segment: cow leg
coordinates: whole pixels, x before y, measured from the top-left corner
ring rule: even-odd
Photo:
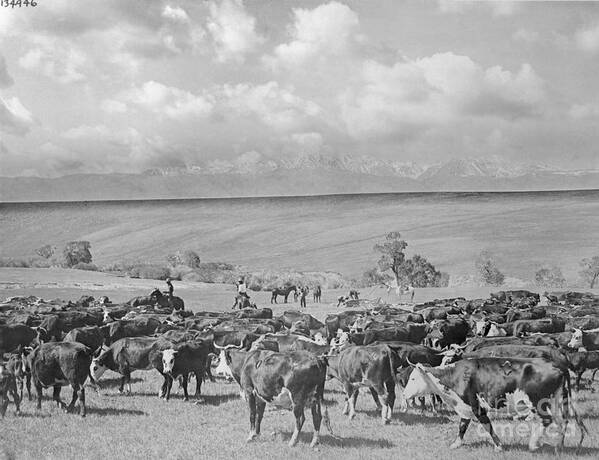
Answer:
[[[344,415],[348,415],[350,411],[350,399],[353,393],[353,388],[351,385],[347,384],[346,386],[345,384],[345,389],[346,399],[342,413]]]
[[[260,435],[262,419],[263,419],[266,403],[260,399],[256,399],[256,420],[255,431],[256,435]]]
[[[314,448],[318,444],[319,440],[319,432],[322,420],[321,406],[320,401],[314,401],[311,407],[312,417],[314,429],[313,437],[311,442],[310,447]]]
[[[257,412],[256,401],[256,397],[254,393],[246,391],[246,399],[247,399],[250,411],[250,432],[245,442],[250,442],[258,436],[256,429],[256,418]]]
[[[64,402],[62,401],[60,397],[61,387],[60,385],[55,385],[53,388],[53,399],[57,404],[58,407],[60,407],[64,408],[65,406]]]
[[[486,412],[482,409],[478,407],[478,411],[474,411],[479,421],[491,437],[494,444],[494,451],[502,451],[503,449],[500,441],[498,437],[494,431],[490,421]]]
[[[80,405],[80,412],[82,417],[86,417],[86,412],[85,393],[85,389],[83,385],[82,384],[80,391],[79,397]]]
[[[289,442],[289,447],[293,447],[297,444],[298,438],[304,423],[305,419],[304,409],[303,405],[296,405],[293,409],[294,414],[296,423],[295,425],[295,429]]]
[[[170,395],[172,387],[173,381],[173,377],[169,375],[167,375],[166,390],[165,399],[167,402],[170,398]]]
[[[387,412],[385,420],[384,418],[384,423],[387,424],[391,422],[393,409],[396,397],[395,390],[395,383],[392,379],[391,381],[386,382],[386,396]]]
[[[381,411],[383,407],[380,401],[379,400],[379,395],[376,390],[372,387],[369,387],[370,392],[375,403],[377,407],[377,410]]]
[[[26,387],[28,395],[28,400],[30,401],[32,400],[31,389],[31,375],[32,374],[28,373],[26,375]]]
[[[120,382],[119,393],[123,393],[126,380],[126,374],[123,374],[120,380]]]
[[[36,382],[35,385],[37,396],[37,409],[40,410],[41,408],[41,403],[43,395],[43,390],[41,384],[38,382]]]
[[[359,392],[359,388],[354,388],[356,389],[352,389],[352,393],[348,400],[349,402],[349,416],[350,420],[353,419],[356,415],[355,409],[358,396]]]
[[[583,374],[586,369],[583,369],[576,372],[576,381],[575,383],[576,391],[579,391],[580,389],[580,383]]]
[[[17,390],[16,382],[14,382],[11,386],[10,391],[12,395],[16,407],[16,411],[17,415],[20,411],[20,403],[22,400],[22,395],[19,395],[18,388]]]
[[[203,369],[199,369],[194,372],[196,380],[196,385],[195,398],[199,398],[201,394],[201,387],[203,379],[202,377],[203,373]]]
[[[184,401],[188,401],[189,400],[188,389],[188,381],[189,377],[187,373],[184,373],[182,377],[182,383],[184,395]]]
[[[0,414],[2,418],[4,418],[8,405],[9,401],[8,396],[4,390],[2,393],[0,405]]]
[[[465,433],[471,421],[470,419],[461,418],[460,421],[458,435],[455,440],[450,446],[450,449],[455,449],[461,447]]]
[[[70,404],[66,407],[66,412],[72,412],[73,409],[78,398],[78,394],[79,386],[77,385],[71,385],[73,390],[72,397]]]
[[[162,373],[161,374],[163,377],[163,382],[161,387],[158,393],[158,397],[161,398],[165,397],[166,395],[167,385],[167,381],[168,377],[166,374]]]

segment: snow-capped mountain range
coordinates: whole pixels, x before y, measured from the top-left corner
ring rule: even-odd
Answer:
[[[418,180],[425,180],[440,177],[472,177],[515,178],[530,174],[547,173],[571,173],[567,171],[560,171],[547,165],[531,164],[515,164],[496,157],[485,158],[455,159],[442,163],[423,165],[412,162],[387,161],[368,156],[335,155],[323,153],[289,156],[278,159],[266,157],[256,152],[248,152],[231,161],[218,159],[184,167],[153,168],[143,174],[157,176],[168,176],[188,174],[205,175],[225,174],[264,175],[277,171],[306,170],[339,171],[377,176],[408,178]]]

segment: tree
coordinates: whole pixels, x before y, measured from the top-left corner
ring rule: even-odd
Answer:
[[[505,276],[499,270],[491,254],[487,251],[482,251],[475,262],[475,267],[483,281],[487,284],[499,286],[504,283]]]
[[[92,263],[92,256],[90,251],[91,245],[89,241],[73,241],[68,243],[67,242],[63,251],[64,261],[64,265],[67,267],[72,267],[77,264],[82,262],[85,263]]]
[[[37,254],[42,257],[48,259],[53,256],[56,250],[56,247],[49,244],[48,244],[41,247],[36,250],[36,254]]]
[[[536,271],[535,276],[535,282],[537,286],[549,288],[561,288],[565,287],[566,283],[565,277],[564,277],[560,268],[555,266],[550,268],[548,267],[543,267]]]
[[[449,275],[438,270],[427,259],[420,255],[416,254],[412,258],[406,259],[400,267],[400,279],[404,285],[411,285],[414,287],[436,287],[447,286],[449,281]]]
[[[595,286],[595,284],[599,278],[599,256],[595,256],[591,258],[587,258],[583,259],[580,263],[582,269],[579,273],[584,281],[589,284],[589,285],[592,290]]]
[[[395,231],[387,234],[385,238],[386,242],[374,245],[374,250],[381,253],[381,256],[378,262],[379,267],[381,271],[391,270],[398,285],[401,285],[401,267],[405,260],[405,250],[408,245],[406,241],[401,239],[401,235],[400,232]]]
[[[375,245],[373,249],[381,254],[378,264],[380,272],[391,271],[398,286],[411,285],[415,287],[430,287],[447,286],[449,279],[449,275],[439,271],[428,261],[423,256],[416,254],[411,258],[407,258],[404,251],[408,245],[406,241],[401,239],[401,234],[398,232],[391,232],[387,234],[383,243]],[[377,279],[376,269],[372,269],[364,274],[365,280],[369,278],[373,281]]]
[[[175,267],[181,265],[185,265],[191,268],[195,269],[200,267],[200,258],[198,254],[194,251],[189,249],[182,252],[180,250],[176,253],[167,255],[167,262],[171,267]]]
[[[377,267],[370,269],[365,272],[362,277],[362,281],[365,286],[371,286],[380,285],[386,283],[390,281],[390,277],[387,273],[381,272]]]

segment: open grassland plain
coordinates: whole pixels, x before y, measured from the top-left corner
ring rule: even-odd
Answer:
[[[166,255],[184,249],[193,249],[199,253],[203,261],[221,261],[244,265],[253,269],[291,269],[317,271],[336,270],[347,277],[357,277],[376,264],[377,257],[372,248],[390,231],[400,231],[409,244],[407,254],[422,254],[439,269],[454,276],[474,274],[473,262],[482,249],[493,251],[499,267],[508,277],[531,280],[541,264],[559,265],[568,281],[576,281],[580,259],[596,254],[599,223],[599,191],[573,191],[567,192],[492,193],[432,193],[229,199],[13,204],[0,204],[0,256],[32,256],[35,250],[45,244],[61,245],[70,240],[90,240],[95,264],[106,265],[121,261],[165,262]]]
[[[358,416],[352,421],[341,414],[344,399],[339,382],[329,381],[326,385],[325,400],[335,438],[323,426],[320,449],[314,452],[309,446],[312,428],[309,410],[299,445],[293,449],[287,446],[293,427],[292,413],[267,409],[262,428],[262,436],[253,443],[245,443],[249,427],[249,413],[246,403],[240,398],[238,385],[221,381],[204,383],[200,400],[183,401],[181,391],[176,384],[173,398],[168,403],[158,398],[157,392],[161,382],[161,376],[154,370],[133,372],[133,395],[127,396],[118,394],[118,374],[108,371],[100,380],[102,387],[100,396],[89,388],[87,392],[88,415],[85,419],[59,411],[51,400],[50,390],[46,390],[41,412],[35,409],[35,402],[24,399],[21,416],[14,416],[12,404],[5,419],[0,421],[0,454],[8,458],[216,458],[220,459],[321,458],[368,459],[372,458],[429,459],[532,459],[553,457],[553,448],[546,446],[536,453],[529,453],[526,449],[530,424],[514,421],[500,414],[492,419],[505,446],[506,452],[496,453],[476,423],[471,426],[466,436],[466,446],[454,452],[448,448],[457,431],[457,416],[451,412],[442,412],[436,415],[416,409],[401,412],[396,409],[392,423],[383,427],[370,394],[361,394],[358,401]],[[159,282],[118,277],[102,273],[57,269],[6,269],[0,269],[0,298],[16,295],[35,295],[47,298],[77,299],[82,295],[107,295],[117,303],[145,293]],[[176,293],[185,299],[187,309],[194,310],[230,310],[235,288],[225,285],[175,282]],[[579,454],[589,458],[599,458],[599,396],[587,387],[576,395],[578,409],[590,431]],[[492,289],[417,289],[415,301],[455,296],[486,297]],[[342,291],[324,291],[322,304],[309,303],[306,311],[322,320],[327,314],[340,310],[335,307],[336,296]],[[575,447],[578,437],[568,437],[562,458],[577,458]],[[268,292],[250,293],[259,307],[270,306]],[[298,303],[291,302],[273,307],[275,316],[288,309],[298,309]],[[364,297],[385,299],[386,291],[362,290]],[[64,387],[63,400],[70,397],[70,388]],[[196,388],[192,380],[190,389]]]

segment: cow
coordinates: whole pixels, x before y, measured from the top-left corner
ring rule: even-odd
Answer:
[[[31,373],[32,380],[37,392],[37,410],[41,409],[43,388],[53,387],[53,400],[67,412],[72,412],[77,401],[79,399],[81,417],[86,417],[85,394],[85,383],[88,377],[93,381],[90,371],[90,367],[92,360],[92,350],[82,344],[75,342],[49,342],[40,345],[27,355],[23,353],[22,358],[25,366]],[[65,385],[71,385],[73,392],[72,399],[67,407],[60,397],[61,387]]]
[[[0,325],[0,354],[2,353],[11,352],[17,349],[31,345],[38,339],[38,331],[28,326],[21,324],[12,324],[10,325]]]
[[[576,329],[589,330],[599,328],[599,316],[588,315],[579,317],[569,318],[567,323],[567,327],[571,329]]]
[[[515,308],[509,310],[506,315],[506,322],[513,322],[517,320],[526,320],[541,319],[545,317],[546,313],[546,309],[541,306],[533,307],[528,310],[522,310]]]
[[[105,343],[109,345],[120,339],[128,337],[132,337],[149,336],[155,333],[156,330],[162,323],[156,318],[152,316],[140,316],[132,320],[125,320],[123,319],[112,322],[102,328],[105,338]]]
[[[470,332],[470,326],[464,318],[459,317],[457,318],[450,318],[446,320],[435,321],[431,326],[433,330],[427,334],[426,340],[433,348],[442,348],[450,346],[452,344],[462,344],[466,339]]]
[[[464,344],[459,347],[464,353],[472,352],[485,347],[491,347],[501,345],[517,344],[524,345],[549,346],[558,347],[559,345],[558,340],[549,334],[535,334],[525,337],[515,337],[511,336],[503,337],[494,337],[490,338],[478,337],[471,338]]]
[[[304,411],[307,405],[311,408],[314,431],[310,446],[314,447],[318,444],[320,427],[322,419],[321,407],[323,403],[323,398],[326,370],[326,361],[306,351],[296,351],[281,353],[259,350],[248,353],[240,372],[240,384],[242,393],[248,404],[250,411],[250,431],[247,441],[253,441],[260,433],[261,424],[266,404],[271,404],[276,407],[291,410],[295,418],[295,428],[289,443],[290,447],[296,446],[305,419]]]
[[[255,309],[251,308],[247,308],[241,310],[236,313],[235,317],[240,319],[245,318],[270,319],[274,318],[273,315],[272,309],[268,308]]]
[[[24,387],[26,387],[28,395],[28,399],[30,402],[32,398],[31,391],[31,373],[23,364],[21,354],[17,353],[14,353],[9,356],[4,366],[6,370],[15,376],[15,379],[19,393],[19,397],[22,402],[23,399]]]
[[[351,341],[359,345],[368,345],[378,341],[403,341],[415,343],[420,343],[426,336],[429,329],[428,325],[420,324],[407,323],[401,326],[376,330],[368,330],[361,334],[358,333],[350,335]],[[361,343],[359,343],[361,337],[363,337]]]
[[[9,392],[12,397],[16,409],[15,411],[17,415],[20,411],[20,405],[22,394],[20,397],[17,387],[17,380],[15,375],[8,367],[3,364],[0,364],[0,415],[4,419],[9,402]]]
[[[571,339],[568,344],[568,347],[576,350],[580,348],[584,348],[589,351],[599,350],[599,329],[595,329],[589,330],[584,331],[580,329],[574,329]]]
[[[580,386],[580,382],[583,374],[587,369],[594,369],[591,379],[593,382],[595,374],[599,368],[599,351],[581,351],[569,352],[568,350],[567,354],[570,364],[570,368],[576,375],[575,385],[578,392]]]
[[[526,413],[540,415],[542,424],[531,431],[528,448],[533,452],[540,447],[539,440],[553,420],[553,414],[563,413],[567,417],[572,407],[568,404],[571,395],[569,374],[550,361],[538,358],[503,358],[475,358],[459,361],[452,366],[443,368],[426,368],[420,364],[415,365],[403,393],[406,398],[429,393],[439,394],[444,401],[458,413],[460,420],[458,435],[449,448],[455,449],[462,445],[464,435],[472,419],[476,418],[484,427],[491,437],[496,451],[503,451],[501,442],[493,429],[487,413],[488,409],[504,406],[509,399],[515,407],[526,406]],[[563,446],[564,434],[564,426],[560,426],[558,446]],[[581,428],[580,447],[586,430],[575,415],[575,420]],[[556,407],[560,397],[562,402]]]
[[[330,341],[336,334],[339,329],[343,331],[349,331],[350,325],[354,323],[357,318],[368,313],[365,311],[345,311],[340,313],[328,315],[325,319],[326,336]]]
[[[547,333],[564,332],[565,330],[566,321],[562,318],[556,317],[533,320],[519,320],[514,322],[512,335],[516,337],[527,334],[536,333]]]
[[[393,406],[395,401],[395,373],[393,353],[392,349],[383,343],[379,345],[357,346],[351,346],[341,351],[337,354],[328,356],[327,377],[339,380],[343,386],[346,394],[346,400],[343,412],[352,420],[355,416],[355,407],[360,387],[368,387],[378,408],[381,412],[381,416],[383,423],[387,424],[391,422]]]
[[[170,396],[173,380],[179,376],[182,376],[182,383],[185,402],[189,399],[187,388],[188,378],[189,374],[193,372],[196,379],[196,388],[195,397],[198,398],[201,392],[201,386],[206,370],[210,368],[209,355],[211,349],[211,345],[200,340],[182,343],[162,351],[162,372],[166,379],[165,398],[168,402]]]
[[[72,329],[63,339],[64,342],[78,342],[83,344],[93,350],[96,350],[100,348],[104,342],[104,336],[100,328],[96,326],[91,326],[87,327],[84,327]]]
[[[479,337],[504,337],[508,335],[506,329],[500,325],[485,318],[475,321],[474,334]]]
[[[109,369],[122,375],[119,392],[123,393],[125,384],[127,384],[128,394],[131,394],[131,386],[130,381],[132,372],[136,370],[150,370],[154,368],[149,356],[153,346],[157,339],[149,337],[127,337],[113,342],[107,349],[101,351],[96,358],[95,356],[89,366],[91,375],[95,381],[98,381],[105,371]]]

